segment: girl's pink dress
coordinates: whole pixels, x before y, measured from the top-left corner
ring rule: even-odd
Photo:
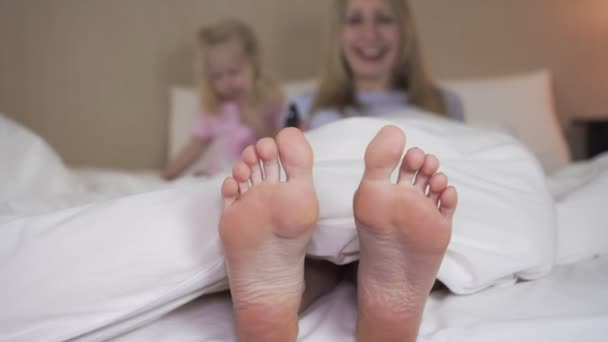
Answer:
[[[229,168],[236,162],[240,160],[243,149],[250,144],[254,144],[258,138],[254,130],[241,122],[239,112],[239,108],[236,103],[230,102],[222,105],[219,112],[215,114],[209,115],[205,113],[200,114],[196,124],[192,133],[194,137],[204,140],[210,140],[211,144],[203,156],[196,170],[205,174],[212,175]],[[281,109],[268,111],[265,116],[269,125],[277,126],[281,113]]]

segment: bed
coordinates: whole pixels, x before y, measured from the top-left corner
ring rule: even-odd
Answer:
[[[8,164],[1,171],[0,226],[0,341],[66,340],[169,341],[235,341],[229,297],[220,291],[227,287],[221,251],[212,223],[203,229],[200,224],[217,222],[220,207],[216,199],[221,177],[209,179],[185,178],[173,185],[162,182],[155,173],[128,173],[103,170],[69,170],[45,142],[14,122],[2,118],[0,153]],[[426,307],[419,341],[574,341],[603,341],[608,317],[608,237],[602,203],[608,190],[608,154],[587,162],[571,164],[551,106],[550,77],[545,71],[494,80],[475,80],[443,83],[462,96],[472,128],[410,120],[403,124],[410,138],[445,157],[447,171],[463,190],[464,203],[459,217],[458,230],[438,277],[451,289],[433,293]],[[322,209],[319,227],[309,253],[341,264],[356,260],[358,246],[350,225],[348,195],[361,174],[351,171],[361,165],[355,156],[361,154],[371,127],[380,127],[384,122],[348,121],[346,131],[359,132],[357,141],[345,141],[340,156],[321,149],[337,129],[345,131],[345,126],[323,129],[308,135],[315,149]],[[300,341],[354,341],[355,301],[353,284],[343,283],[301,315]],[[174,88],[170,151],[180,144],[196,103],[190,89]],[[494,172],[485,180],[468,165],[476,162]],[[298,92],[312,85],[308,82],[291,85],[289,92]],[[434,141],[441,135],[458,148]],[[468,160],[462,164],[458,153],[466,153]]]

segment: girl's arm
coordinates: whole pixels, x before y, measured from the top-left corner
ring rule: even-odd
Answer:
[[[205,152],[209,145],[211,139],[201,139],[193,136],[186,145],[180,150],[178,154],[165,168],[162,175],[163,179],[170,181],[175,179],[189,167]]]

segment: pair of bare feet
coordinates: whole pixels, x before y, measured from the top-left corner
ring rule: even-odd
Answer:
[[[451,224],[457,201],[456,189],[449,186],[446,175],[437,172],[439,165],[438,159],[416,148],[410,149],[401,160],[406,140],[401,130],[392,126],[385,126],[371,142],[365,154],[365,172],[353,200],[354,211],[360,243],[360,258],[357,277],[358,295],[357,340],[362,341],[414,341],[417,335],[424,306],[451,236]],[[239,341],[295,341],[298,334],[298,316],[305,288],[304,269],[306,251],[313,233],[318,214],[318,204],[312,178],[313,155],[311,147],[298,129],[288,128],[279,133],[276,140],[266,138],[245,149],[242,162],[235,165],[232,177],[227,178],[222,187],[224,210],[220,224],[220,234],[226,257],[226,264],[232,296]],[[400,165],[397,184],[390,183],[390,175]],[[280,182],[279,157],[286,174],[286,182]]]

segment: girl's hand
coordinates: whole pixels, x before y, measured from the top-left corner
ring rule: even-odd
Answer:
[[[174,180],[190,167],[206,151],[210,141],[208,140],[202,140],[196,137],[192,137],[188,143],[182,148],[178,154],[166,167],[163,173],[163,178],[168,181]]]

